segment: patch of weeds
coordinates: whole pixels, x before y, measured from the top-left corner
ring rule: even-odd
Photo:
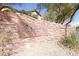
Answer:
[[[79,41],[75,33],[74,32],[72,33],[68,36],[67,35],[66,39],[63,40],[62,43],[65,47],[72,49],[76,49],[79,48]]]

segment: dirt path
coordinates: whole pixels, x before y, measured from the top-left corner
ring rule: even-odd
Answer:
[[[57,44],[58,40],[56,39],[57,40],[52,40],[54,39],[50,36],[39,36],[41,37],[36,37],[32,39],[32,40],[27,43],[25,43],[25,45],[21,47],[18,49],[17,48],[18,53],[13,55],[14,56],[58,56],[65,55],[63,56],[70,55],[74,55],[75,53],[74,52],[67,49],[68,48],[61,47]],[[27,40],[26,38],[25,40]]]

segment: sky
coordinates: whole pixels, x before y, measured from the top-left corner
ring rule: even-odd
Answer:
[[[73,21],[70,23],[74,25],[79,25],[79,10],[78,10],[73,18]]]
[[[37,6],[36,5],[38,4],[34,3],[27,3],[25,4],[13,6],[15,8],[19,10],[29,10],[36,9]],[[74,25],[79,25],[79,11],[77,11],[74,17],[72,22],[70,23]],[[44,10],[39,13],[42,15],[44,15],[46,13],[46,9],[42,9]]]
[[[14,5],[13,7],[19,10],[29,10],[36,9],[37,5],[37,3],[27,3],[20,5],[15,5],[17,6]],[[45,14],[46,10],[47,9],[42,9],[44,10],[40,12],[41,15]]]
[[[28,10],[35,9],[37,4],[35,3],[26,3],[21,5],[17,5],[15,6],[14,4],[14,8],[21,10]]]

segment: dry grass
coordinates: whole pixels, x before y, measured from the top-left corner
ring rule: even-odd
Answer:
[[[77,31],[74,31],[76,32],[72,32],[69,36],[65,37],[67,38],[63,40],[62,43],[65,47],[72,49],[79,49],[79,39],[77,35]]]

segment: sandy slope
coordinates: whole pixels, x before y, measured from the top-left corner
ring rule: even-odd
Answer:
[[[64,47],[62,47],[57,43],[64,38],[64,34],[65,30],[64,31],[65,26],[60,24],[58,24],[51,22],[40,20],[41,21],[35,20],[35,21],[34,25],[35,23],[34,27],[33,25],[30,26],[33,26],[34,31],[35,29],[36,36],[32,38],[28,38],[30,39],[26,38],[25,41],[25,42],[24,46],[21,46],[18,50],[17,48],[18,53],[14,54],[14,56],[49,56],[47,55],[52,56],[67,55],[75,55],[75,52],[68,49]],[[72,27],[68,28],[68,32],[73,28],[70,28]],[[29,39],[29,43],[28,41]]]
[[[30,55],[46,55],[44,56],[49,55],[73,55],[75,54],[71,51],[63,47],[63,48],[59,46],[58,42],[64,38],[65,30],[65,25],[60,24],[56,23],[43,20],[38,20],[26,15],[19,13],[10,13],[2,12],[2,14],[0,16],[0,21],[1,19],[0,24],[0,33],[4,33],[3,34],[7,40],[9,40],[8,44],[6,44],[7,50],[9,50],[9,48],[16,52],[19,52],[14,54],[12,54],[16,56],[20,55],[24,56],[25,54],[25,56]],[[68,34],[71,30],[75,29],[73,27],[69,26],[68,27]]]

